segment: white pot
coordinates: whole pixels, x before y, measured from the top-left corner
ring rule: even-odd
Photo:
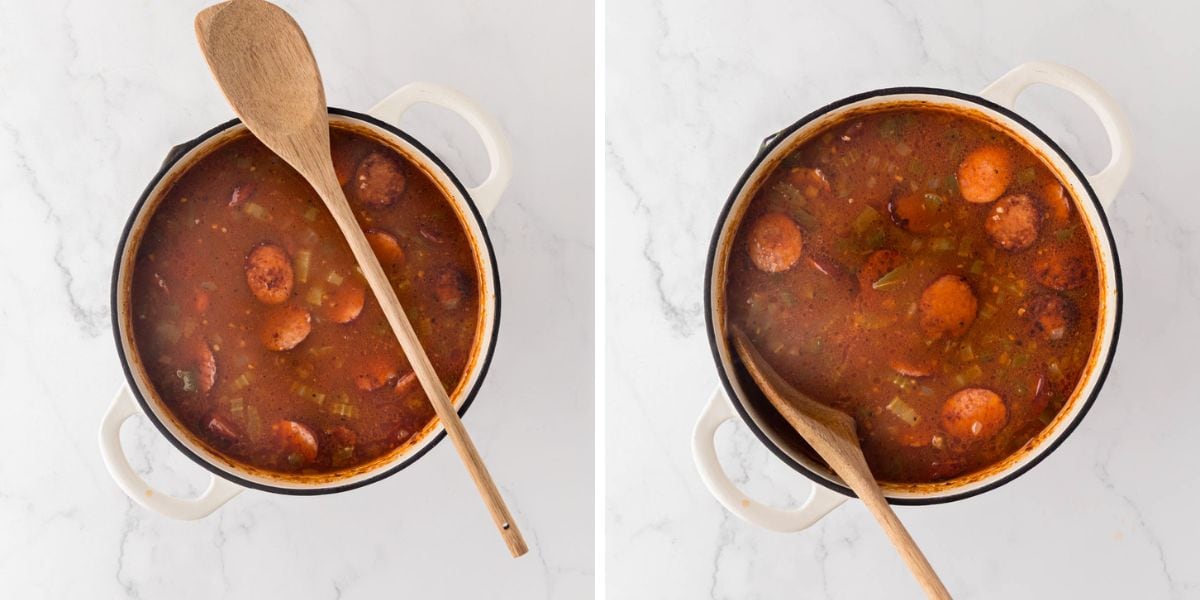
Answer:
[[[1098,251],[1102,316],[1098,323],[1099,335],[1081,384],[1051,424],[1015,455],[980,472],[933,484],[884,485],[884,494],[892,504],[922,505],[954,501],[991,490],[1018,477],[1052,452],[1079,423],[1098,394],[1112,359],[1121,319],[1121,275],[1113,239],[1102,208],[1110,205],[1130,171],[1132,152],[1128,124],[1117,104],[1098,85],[1072,69],[1050,63],[1028,63],[1011,70],[977,96],[943,89],[907,87],[877,90],[842,99],[814,112],[767,140],[738,182],[719,217],[709,253],[705,286],[707,332],[722,385],[711,397],[693,432],[693,454],[698,470],[708,489],[729,511],[758,526],[779,531],[798,531],[810,526],[853,494],[840,478],[788,441],[764,418],[763,407],[749,401],[734,372],[724,317],[724,276],[736,228],[759,184],[782,158],[816,132],[861,110],[902,103],[918,103],[969,112],[1006,130],[1044,158],[1080,202],[1084,221]],[[799,508],[774,508],[747,497],[731,481],[718,462],[712,438],[722,422],[740,418],[770,450],[790,466],[815,482],[808,498]],[[1032,83],[1050,84],[1077,95],[1097,114],[1109,138],[1112,154],[1109,164],[1098,173],[1087,177],[1051,139],[1012,110],[1017,96]]]
[[[233,462],[209,449],[180,425],[155,392],[134,350],[129,320],[132,271],[137,249],[150,217],[172,182],[184,171],[226,139],[244,131],[244,126],[235,119],[211,130],[192,141],[172,149],[162,167],[135,205],[121,238],[114,267],[111,302],[114,334],[128,384],[120,389],[102,421],[99,436],[102,457],[115,482],[132,499],[147,509],[177,519],[203,518],[248,487],[280,494],[306,495],[332,493],[356,488],[386,478],[418,459],[446,435],[439,421],[418,441],[398,452],[346,473],[319,477],[301,477],[255,470]],[[483,220],[493,211],[510,179],[512,166],[509,146],[500,126],[473,102],[455,90],[428,83],[412,83],[400,89],[365,114],[330,108],[330,121],[361,129],[397,150],[425,170],[448,195],[465,224],[481,273],[480,291],[481,300],[480,330],[464,382],[451,395],[460,415],[469,407],[488,369],[496,337],[500,311],[499,282],[493,250]],[[429,150],[394,126],[405,112],[418,103],[431,103],[455,112],[473,126],[482,139],[492,167],[483,184],[467,189]],[[140,411],[183,453],[212,473],[207,489],[196,498],[177,498],[156,491],[132,469],[119,441],[122,423]]]

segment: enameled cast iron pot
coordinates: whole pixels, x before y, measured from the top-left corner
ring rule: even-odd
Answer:
[[[1026,472],[1053,451],[1079,423],[1098,394],[1112,360],[1121,318],[1121,274],[1113,240],[1103,209],[1110,205],[1130,171],[1132,155],[1128,125],[1118,106],[1098,85],[1072,69],[1048,63],[1027,63],[1016,68],[976,95],[943,89],[912,87],[883,89],[855,95],[816,110],[784,130],[767,139],[734,188],[719,217],[709,251],[704,292],[708,335],[721,384],[709,401],[693,431],[693,453],[700,475],[712,494],[731,512],[751,523],[776,531],[798,531],[810,526],[853,494],[839,477],[803,452],[794,433],[774,414],[774,410],[746,392],[734,366],[724,318],[724,286],[727,264],[738,223],[761,183],[777,163],[816,132],[860,113],[892,106],[934,106],[970,114],[1004,129],[1046,161],[1075,198],[1098,254],[1099,288],[1102,296],[1098,335],[1080,385],[1051,424],[1016,454],[980,472],[933,484],[884,484],[884,493],[891,504],[910,505],[936,504],[966,498],[996,488]],[[779,459],[814,482],[810,495],[800,507],[792,509],[771,508],[748,497],[735,486],[719,465],[713,443],[714,434],[722,423],[739,417]],[[1097,114],[1109,138],[1112,154],[1109,164],[1097,174],[1086,177],[1057,144],[1012,109],[1021,91],[1035,83],[1050,84],[1077,95]]]
[[[246,129],[237,119],[215,127],[194,140],[173,148],[133,209],[119,243],[112,279],[112,322],[118,352],[127,380],[103,418],[100,431],[100,450],[110,474],[127,495],[147,509],[181,520],[205,517],[247,487],[280,494],[307,495],[340,492],[378,481],[416,461],[446,435],[439,421],[416,442],[351,471],[318,478],[299,478],[257,470],[232,462],[207,448],[178,423],[156,394],[137,355],[130,325],[131,276],[137,249],[151,215],[173,182],[196,161]],[[479,291],[482,302],[476,344],[463,382],[450,394],[461,415],[469,407],[489,367],[499,320],[499,283],[495,259],[484,221],[497,204],[511,177],[511,157],[507,141],[499,125],[473,102],[454,90],[428,83],[412,83],[400,89],[365,114],[330,108],[330,120],[366,134],[394,148],[431,176],[449,198],[465,226],[481,276]],[[123,422],[141,410],[173,445],[212,474],[208,487],[197,499],[176,498],[156,491],[133,470],[120,444],[120,429]],[[482,140],[492,166],[484,183],[468,189],[424,146],[394,126],[405,112],[418,103],[431,103],[455,112],[473,126]]]

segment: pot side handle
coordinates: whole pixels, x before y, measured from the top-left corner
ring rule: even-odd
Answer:
[[[413,82],[400,88],[368,111],[370,115],[397,126],[404,113],[419,103],[428,103],[453,111],[473,127],[482,140],[490,162],[490,172],[482,183],[467,190],[481,215],[486,219],[493,212],[512,176],[512,154],[507,138],[498,122],[469,98],[456,90],[436,84],[425,82]]]
[[[1130,172],[1133,156],[1132,137],[1126,117],[1116,101],[1095,82],[1076,70],[1057,64],[1045,62],[1032,62],[1020,65],[1004,75],[988,86],[980,93],[982,97],[1010,109],[1014,107],[1016,99],[1023,90],[1035,83],[1043,83],[1068,91],[1083,100],[1097,115],[1108,136],[1111,150],[1110,162],[1100,172],[1088,178],[1089,182],[1103,206],[1109,208]]]
[[[714,436],[719,427],[726,421],[734,419],[735,415],[722,389],[718,388],[713,394],[695,426],[693,433],[692,446],[693,457],[702,480],[712,495],[729,511],[745,521],[766,529],[782,532],[795,532],[808,528],[845,501],[848,498],[815,483],[806,501],[797,509],[781,509],[768,506],[747,497],[732,481],[719,463],[714,444]]]
[[[184,520],[192,520],[205,517],[243,491],[243,487],[212,474],[206,490],[198,498],[188,499],[169,496],[154,489],[137,474],[130,464],[121,446],[120,431],[122,424],[137,413],[137,406],[128,385],[123,385],[104,416],[99,433],[99,442],[102,458],[112,478],[128,497],[146,509],[167,517]]]

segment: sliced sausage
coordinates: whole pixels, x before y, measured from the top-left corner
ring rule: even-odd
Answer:
[[[394,362],[384,357],[376,356],[365,361],[358,366],[358,373],[355,377],[356,386],[363,391],[372,391],[382,388],[397,377],[397,370]]]
[[[230,195],[230,199],[228,203],[228,207],[238,207],[254,196],[257,186],[254,182],[245,182],[234,187]]]
[[[946,221],[942,207],[927,201],[925,193],[907,193],[894,196],[888,203],[888,208],[892,221],[898,226],[910,232],[921,234],[930,232]]]
[[[347,279],[326,296],[322,308],[323,314],[329,321],[340,324],[349,323],[358,317],[362,312],[365,302],[365,290],[363,284],[356,279]]]
[[[419,382],[414,372],[410,372],[399,378],[394,389],[395,393],[400,396],[405,396],[414,391],[420,389]]]
[[[354,185],[358,198],[366,205],[373,208],[382,208],[392,205],[404,193],[406,186],[406,178],[400,165],[395,158],[382,152],[372,152],[361,160],[354,175]]]
[[[936,359],[930,358],[898,357],[893,357],[890,361],[889,366],[898,374],[913,378],[920,378],[932,375],[938,366]]]
[[[238,441],[241,436],[240,432],[236,426],[229,420],[223,416],[214,413],[205,419],[203,424],[203,428],[211,437],[223,442],[230,443]]]
[[[1035,297],[1029,302],[1025,315],[1030,321],[1032,334],[1044,340],[1053,342],[1062,340],[1073,330],[1077,323],[1079,316],[1077,308],[1070,300],[1056,294],[1046,294]]]
[[[396,271],[403,267],[405,255],[397,238],[386,231],[378,229],[371,229],[366,232],[367,239],[374,253],[386,271]]]
[[[201,340],[197,344],[195,351],[197,369],[198,381],[197,385],[201,393],[207,393],[214,387],[217,369],[216,361],[210,347],[205,341]]]
[[[861,290],[872,289],[875,282],[888,273],[900,266],[904,261],[903,257],[895,250],[887,249],[881,249],[871,253],[858,273],[858,279]]]
[[[286,455],[294,455],[298,456],[302,464],[307,464],[316,459],[318,452],[318,441],[311,429],[300,423],[289,420],[279,420],[272,424],[272,431],[279,449]]]
[[[459,306],[468,292],[468,282],[466,276],[456,268],[449,267],[438,270],[434,275],[432,282],[433,293],[438,303],[444,308],[453,309]]]
[[[1007,408],[1002,398],[993,391],[983,388],[966,388],[955,393],[946,400],[941,411],[941,422],[944,429],[951,435],[960,440],[967,441],[975,441],[990,438],[1002,429],[1007,419]]]
[[[1027,194],[1007,196],[998,201],[987,216],[985,223],[985,230],[993,242],[1001,248],[1010,251],[1019,251],[1027,248],[1037,241],[1042,219],[1042,213],[1037,201]]]
[[[964,199],[973,203],[985,203],[994,201],[1001,196],[1010,184],[1012,176],[1012,166],[1008,151],[999,146],[989,145],[977,148],[968,154],[958,168],[958,184],[960,192]]]
[[[1059,183],[1055,181],[1047,183],[1043,186],[1042,191],[1044,200],[1048,209],[1048,215],[1052,223],[1058,226],[1066,225],[1069,221],[1071,209],[1070,201],[1066,196],[1063,186]]]
[[[285,351],[293,349],[303,341],[311,331],[311,318],[309,312],[301,308],[293,306],[281,306],[271,310],[264,320],[261,331],[261,340],[265,347],[273,351]]]
[[[1092,266],[1089,260],[1077,254],[1053,252],[1039,257],[1034,263],[1033,268],[1038,281],[1050,288],[1061,291],[1076,289],[1086,282]]]
[[[266,304],[281,304],[290,297],[294,284],[294,276],[290,257],[281,247],[272,243],[264,242],[254,247],[247,256],[244,265],[247,283],[253,295],[260,301]]]
[[[785,176],[785,181],[794,187],[810,199],[814,199],[822,193],[828,193],[831,189],[829,182],[820,169],[814,168],[792,167]]]
[[[749,256],[755,267],[764,272],[775,273],[786,271],[793,267],[800,258],[803,246],[803,240],[800,228],[791,218],[781,212],[771,212],[763,215],[757,219],[751,228],[748,243]]]
[[[937,339],[943,337],[959,337],[966,333],[976,318],[978,306],[977,299],[969,283],[962,276],[948,274],[942,276],[929,285],[922,293],[919,303],[920,321],[921,328],[930,339]]]

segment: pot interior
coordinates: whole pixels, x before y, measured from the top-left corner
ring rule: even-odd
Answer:
[[[835,124],[872,112],[900,108],[936,108],[958,112],[992,124],[1009,133],[1045,162],[1058,176],[1081,213],[1095,252],[1101,298],[1098,328],[1084,373],[1068,401],[1045,429],[1009,457],[982,470],[942,482],[911,484],[883,483],[884,493],[893,503],[921,503],[962,498],[995,487],[1015,477],[1045,456],[1078,422],[1097,393],[1111,359],[1119,314],[1120,283],[1113,243],[1099,203],[1080,171],[1052,141],[1018,116],[972,96],[942,90],[907,88],[900,90],[880,90],[845,99],[808,116],[766,143],[763,152],[746,173],[727,206],[713,244],[708,298],[710,331],[720,374],[735,407],[760,439],[789,465],[827,487],[850,495],[848,487],[822,463],[812,459],[805,443],[789,424],[766,402],[737,362],[729,345],[725,319],[725,279],[734,238],[746,210],[762,182],[791,151]]]
[[[435,418],[426,427],[401,446],[367,463],[336,472],[313,475],[283,473],[259,469],[227,457],[189,432],[166,406],[152,385],[139,353],[131,325],[132,274],[139,246],[154,212],[178,178],[201,159],[245,132],[245,126],[234,120],[203,135],[180,155],[173,155],[144,194],[131,217],[121,247],[114,279],[114,313],[118,347],[134,392],[156,426],[180,449],[210,471],[242,484],[270,491],[286,493],[325,493],[353,488],[389,475],[418,458],[445,434],[440,421]],[[498,317],[498,282],[493,255],[481,219],[460,183],[434,156],[416,142],[369,119],[331,109],[330,121],[333,126],[370,137],[394,149],[423,171],[439,186],[457,214],[470,242],[479,276],[477,284],[481,300],[474,345],[461,382],[448,395],[461,414],[469,404],[482,381],[493,348]]]

